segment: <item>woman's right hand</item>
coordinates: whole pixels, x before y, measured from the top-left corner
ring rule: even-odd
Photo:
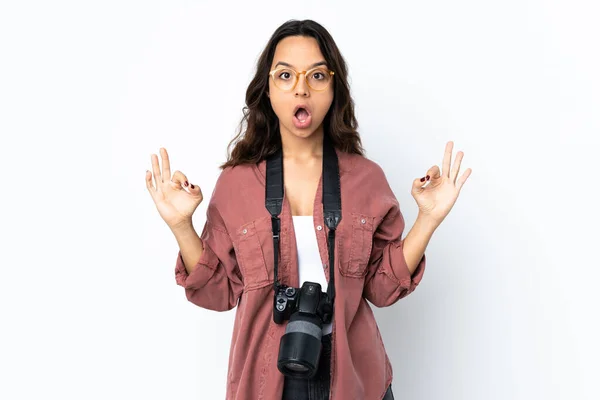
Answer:
[[[162,160],[162,171],[159,166],[158,158],[155,154],[151,154],[152,172],[146,170],[146,186],[162,218],[172,230],[187,224],[191,224],[192,216],[194,212],[203,199],[202,193],[198,185],[189,184],[187,177],[181,171],[175,171],[171,179],[169,156],[165,148],[161,148],[160,152]],[[154,177],[155,187],[153,184],[152,177]],[[189,192],[184,189],[184,187],[188,188]]]

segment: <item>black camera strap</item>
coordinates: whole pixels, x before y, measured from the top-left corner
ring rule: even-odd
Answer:
[[[322,174],[324,222],[329,229],[328,240],[328,250],[330,266],[330,277],[327,294],[332,304],[335,296],[334,275],[334,259],[335,231],[341,219],[341,196],[338,158],[333,145],[326,133],[323,142],[323,163]],[[281,285],[278,279],[278,265],[281,222],[279,216],[282,209],[284,192],[283,175],[283,155],[281,147],[277,152],[266,159],[266,196],[265,205],[272,217],[272,226],[274,245],[274,289],[276,293]]]

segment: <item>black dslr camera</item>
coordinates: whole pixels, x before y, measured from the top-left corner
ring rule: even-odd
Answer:
[[[290,319],[285,331],[281,339],[277,367],[285,375],[293,377],[310,378],[314,376],[318,368],[322,345],[322,325],[332,322],[333,306],[327,293],[322,291],[319,283],[305,282],[300,289],[283,285],[278,288],[274,297],[274,308],[273,313],[274,323],[283,324],[285,320]]]

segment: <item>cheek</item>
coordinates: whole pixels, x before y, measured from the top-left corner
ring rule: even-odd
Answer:
[[[319,104],[319,109],[321,113],[321,116],[325,116],[329,110],[333,101],[333,93],[329,93],[331,94],[325,95],[320,99]]]
[[[280,94],[271,92],[269,99],[270,99],[271,106],[276,115],[280,118],[282,117],[285,110],[287,106],[285,101]]]

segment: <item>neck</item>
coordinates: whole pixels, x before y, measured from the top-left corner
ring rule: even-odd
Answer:
[[[281,129],[282,150],[284,159],[292,159],[296,161],[310,161],[316,159],[321,159],[323,154],[323,138],[324,134],[323,127],[321,124],[318,129],[309,136],[305,138],[294,135],[289,132],[285,132]]]

